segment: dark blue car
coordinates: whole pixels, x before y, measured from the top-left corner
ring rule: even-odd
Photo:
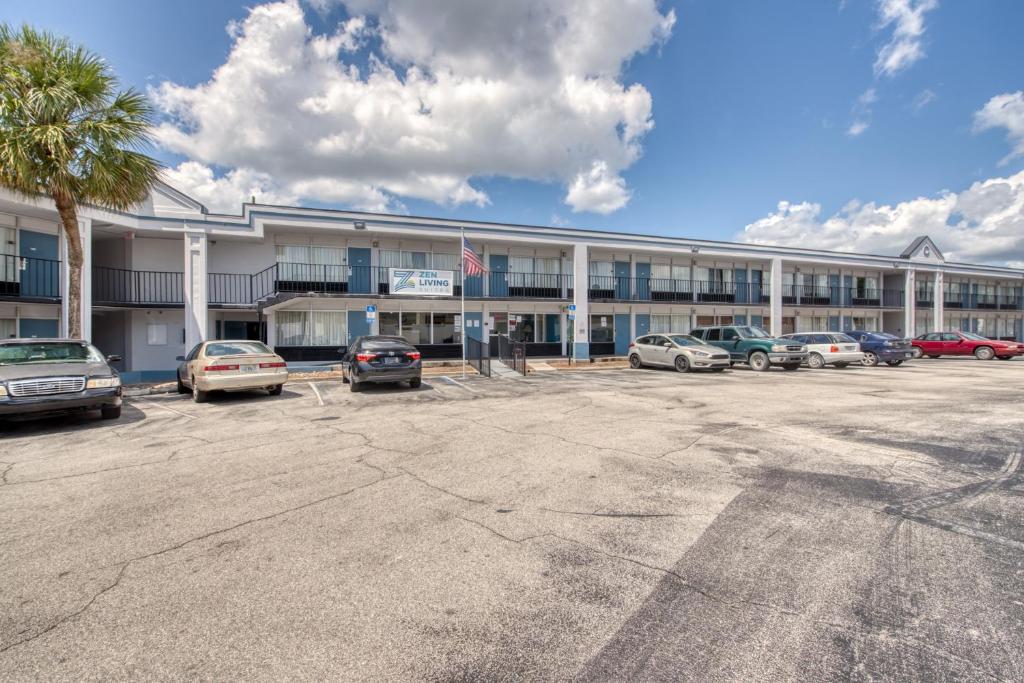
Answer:
[[[913,357],[912,345],[909,339],[902,338],[885,332],[858,331],[845,332],[851,337],[859,342],[864,355],[863,365],[873,367],[882,362],[894,367]]]

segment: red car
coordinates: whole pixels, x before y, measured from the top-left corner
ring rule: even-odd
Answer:
[[[918,336],[912,340],[913,352],[918,359],[923,355],[935,358],[944,355],[973,355],[981,360],[989,360],[993,358],[1008,360],[1020,355],[1024,355],[1024,344],[1011,341],[992,340],[970,332],[953,331],[949,332],[934,332]]]

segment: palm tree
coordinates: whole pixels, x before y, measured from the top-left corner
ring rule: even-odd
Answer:
[[[65,293],[69,312],[68,336],[81,337],[81,301],[83,246],[77,218],[77,207],[88,204],[124,211],[145,198],[160,172],[160,163],[139,151],[150,144],[152,110],[143,94],[132,89],[119,91],[118,81],[112,70],[100,57],[60,37],[25,26],[18,30],[0,23],[0,186],[31,198],[46,196],[53,200],[65,232],[68,253],[69,291]]]

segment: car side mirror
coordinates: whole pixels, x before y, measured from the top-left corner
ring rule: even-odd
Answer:
[[[740,344],[741,340],[742,339],[736,338],[734,341],[734,346],[738,346]]]
[[[185,357],[180,355],[178,356],[176,356],[175,359],[176,361],[181,362],[185,361]]]
[[[123,360],[121,355],[108,355],[105,360],[109,363],[119,362]]]

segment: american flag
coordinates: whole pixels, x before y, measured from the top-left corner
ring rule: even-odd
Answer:
[[[481,259],[473,248],[471,244],[467,239],[463,237],[463,259],[464,271],[466,276],[481,276],[486,270]]]

